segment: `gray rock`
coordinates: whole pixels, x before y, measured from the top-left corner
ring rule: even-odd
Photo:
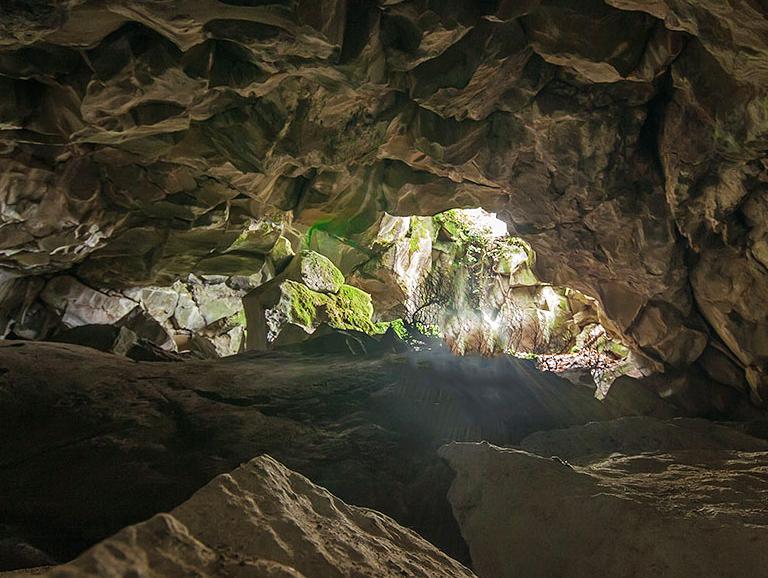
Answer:
[[[707,439],[705,424],[693,424],[688,436],[673,436],[670,443],[649,441],[647,454],[638,445],[607,443],[604,454],[578,466],[556,454],[537,455],[516,449],[496,447],[487,443],[452,443],[439,450],[457,474],[448,494],[453,510],[469,546],[474,568],[479,577],[502,578],[515,576],[546,577],[640,576],[649,574],[672,578],[760,575],[768,562],[768,510],[764,497],[768,487],[765,472],[768,465],[768,450],[754,438],[745,446],[746,435],[716,433]],[[637,424],[627,421],[617,425],[620,432]],[[610,422],[583,427],[597,429],[615,425]],[[628,454],[609,454],[613,448]],[[729,447],[728,440],[736,440],[738,445]],[[563,435],[578,435],[574,430]]]
[[[113,575],[152,575],[167,578],[184,578],[193,574],[202,578],[267,576],[285,578],[358,576],[432,578],[471,578],[473,573],[441,552],[421,537],[380,513],[346,504],[325,490],[266,455],[254,459],[230,473],[219,476],[170,513],[157,515],[145,522],[124,529],[66,565],[50,569],[41,575],[51,578],[80,578]]]
[[[179,328],[194,331],[198,331],[206,326],[206,322],[200,311],[197,303],[194,299],[192,294],[181,282],[177,282],[172,286],[177,293],[178,297],[177,304],[173,316],[174,324]]]
[[[113,324],[123,317],[130,311],[138,306],[136,302],[118,295],[110,295],[93,289],[81,283],[71,276],[59,276],[52,279],[47,283],[40,296],[43,302],[60,312],[64,324],[70,327],[95,324]]]

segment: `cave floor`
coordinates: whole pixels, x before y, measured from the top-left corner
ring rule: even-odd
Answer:
[[[280,352],[240,355],[212,362],[155,363],[137,362],[79,346],[39,342],[0,342],[0,423],[4,424],[0,460],[0,517],[2,521],[2,569],[66,561],[120,529],[176,507],[212,479],[265,452],[349,503],[377,509],[416,531],[459,561],[469,563],[469,553],[446,497],[454,474],[436,450],[450,441],[485,441],[504,446],[520,444],[530,434],[646,413],[652,405],[636,391],[625,391],[600,402],[591,390],[535,369],[533,362],[510,358],[457,357],[441,352],[376,353],[363,356],[330,352],[319,354]],[[21,560],[14,544],[27,545],[40,555]]]

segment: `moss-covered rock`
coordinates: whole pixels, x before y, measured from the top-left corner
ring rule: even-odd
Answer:
[[[317,292],[333,294],[338,293],[344,283],[344,277],[340,270],[326,257],[315,252],[311,251],[302,251],[298,260],[297,267],[300,277],[300,281],[310,289]]]
[[[282,274],[270,282],[250,292],[244,299],[246,315],[248,322],[248,348],[253,349],[266,349],[278,344],[294,343],[304,340],[323,323],[338,329],[353,330],[369,334],[383,333],[388,325],[373,323],[374,310],[370,294],[358,288],[345,284],[343,274],[325,257],[310,250],[297,255]]]

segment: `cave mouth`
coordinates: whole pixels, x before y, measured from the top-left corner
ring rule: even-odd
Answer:
[[[536,254],[525,240],[510,235],[504,222],[481,208],[447,210],[432,216],[395,216],[384,213],[372,227],[359,234],[329,218],[306,227],[292,222],[290,213],[276,212],[247,226],[223,253],[224,260],[214,272],[203,266],[210,257],[187,263],[193,272],[183,273],[184,260],[157,277],[160,283],[133,285],[126,281],[106,287],[80,268],[55,275],[21,280],[23,299],[15,313],[5,320],[5,338],[60,341],[83,345],[144,361],[167,361],[189,359],[217,359],[250,350],[292,348],[332,331],[356,332],[376,341],[387,335],[414,349],[442,348],[456,355],[511,355],[533,360],[539,369],[558,373],[577,383],[596,386],[597,397],[603,397],[614,379],[623,374],[642,375],[641,367],[620,338],[607,331],[599,302],[574,289],[545,283],[536,274]]]

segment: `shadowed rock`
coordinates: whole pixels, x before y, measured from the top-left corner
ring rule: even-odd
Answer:
[[[348,505],[302,476],[289,470],[268,456],[261,456],[227,474],[217,477],[170,513],[157,515],[145,522],[126,528],[90,549],[71,563],[40,574],[52,578],[75,578],[136,575],[167,578],[206,577],[234,577],[327,578],[364,576],[389,577],[471,577],[475,575],[415,534],[378,512]]]
[[[501,578],[517,576],[546,577],[640,576],[649,574],[668,578],[742,576],[760,575],[768,563],[768,508],[764,499],[768,488],[768,443],[726,428],[694,420],[677,420],[667,423],[645,418],[629,418],[536,434],[521,442],[523,447],[535,449],[540,455],[483,443],[452,443],[439,450],[457,474],[448,496],[470,551],[475,571],[480,577]]]

